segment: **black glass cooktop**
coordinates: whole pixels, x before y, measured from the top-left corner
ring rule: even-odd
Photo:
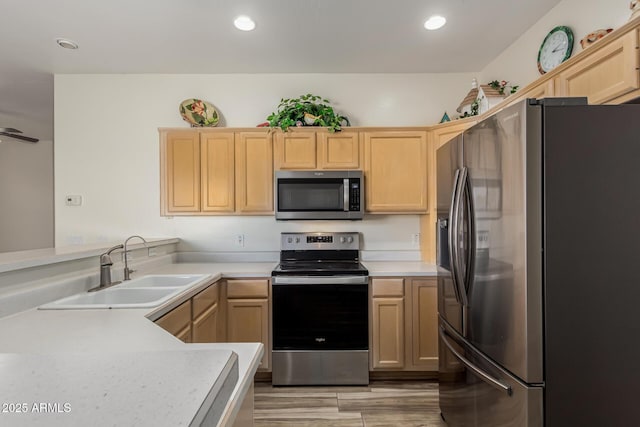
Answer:
[[[272,275],[321,275],[325,276],[334,275],[353,275],[364,276],[368,275],[368,271],[361,263],[357,262],[325,261],[310,261],[300,261],[282,262],[272,271]]]

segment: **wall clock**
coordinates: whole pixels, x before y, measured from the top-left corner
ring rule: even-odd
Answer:
[[[570,57],[573,49],[573,32],[569,27],[563,26],[559,26],[552,29],[547,35],[543,41],[539,49],[537,61],[538,68],[541,74],[548,72],[559,65]]]

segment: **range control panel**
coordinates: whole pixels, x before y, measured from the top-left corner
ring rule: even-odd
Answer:
[[[360,250],[360,237],[358,232],[311,232],[309,233],[281,233],[281,250]]]

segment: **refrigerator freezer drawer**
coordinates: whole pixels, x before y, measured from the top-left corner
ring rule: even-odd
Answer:
[[[492,362],[459,337],[454,338],[454,334],[441,320],[440,329],[440,346],[447,359],[456,361],[448,366],[455,366],[455,371],[450,370],[441,376],[439,388],[440,409],[448,427],[463,427],[467,426],[488,427],[541,427],[543,423],[543,387],[539,385],[533,386],[523,383]]]

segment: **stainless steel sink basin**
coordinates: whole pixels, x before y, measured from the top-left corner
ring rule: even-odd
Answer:
[[[94,292],[78,294],[49,303],[38,308],[43,309],[95,309],[118,308],[149,308],[158,306],[183,290],[183,287],[145,288],[114,288],[116,287]]]
[[[194,274],[192,275],[151,275],[143,276],[129,280],[117,285],[117,288],[154,288],[177,287],[185,287],[190,286],[208,276],[203,274]]]

